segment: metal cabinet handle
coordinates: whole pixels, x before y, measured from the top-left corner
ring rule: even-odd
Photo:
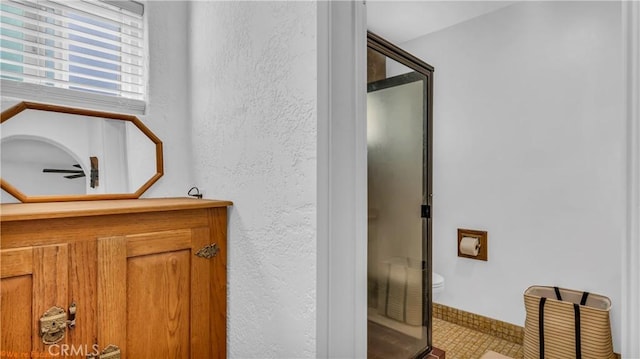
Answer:
[[[72,329],[76,324],[75,320],[76,318],[76,312],[77,308],[75,302],[73,302],[68,309],[69,316],[67,320],[67,311],[59,307],[55,306],[48,309],[39,319],[40,325],[40,335],[44,344],[49,345],[55,344],[61,341],[65,336],[66,328]]]
[[[59,307],[53,306],[46,311],[39,319],[40,325],[40,335],[44,344],[49,345],[58,343],[64,338],[67,325],[67,314],[65,310]]]
[[[209,259],[215,257],[219,251],[220,250],[217,244],[213,243],[206,246],[197,251],[195,255],[202,258]]]
[[[120,359],[121,357],[121,353],[119,347],[115,345],[111,344],[110,344],[99,354],[95,355],[91,354],[86,357],[88,359]]]

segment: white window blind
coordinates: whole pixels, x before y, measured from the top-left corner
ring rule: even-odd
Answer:
[[[11,81],[56,87],[92,93],[88,98],[94,98],[98,95],[107,95],[130,99],[145,100],[145,40],[141,4],[131,1],[83,1],[4,0],[0,3],[1,11],[0,56],[1,62],[0,74],[3,84]]]

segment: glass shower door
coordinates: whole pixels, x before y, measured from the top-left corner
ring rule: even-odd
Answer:
[[[431,342],[431,303],[430,299],[429,232],[428,214],[421,211],[423,204],[428,204],[428,158],[428,77],[381,54],[377,53],[368,56],[384,56],[384,72],[379,65],[377,75],[370,75],[368,86],[367,103],[368,187],[368,358],[411,358],[430,350]]]

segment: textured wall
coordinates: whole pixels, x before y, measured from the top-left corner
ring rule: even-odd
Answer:
[[[190,7],[190,82],[195,178],[205,197],[234,200],[229,220],[228,351],[231,358],[292,358],[315,357],[316,293],[316,91],[316,4],[304,2],[191,2]]]
[[[434,220],[433,235],[434,269],[445,277],[445,289],[438,300],[443,304],[522,325],[525,317],[522,292],[532,284],[558,285],[608,295],[613,300],[612,321],[616,349],[620,350],[621,290],[621,255],[625,216],[625,132],[622,71],[620,2],[520,2],[503,9],[406,43],[402,47],[435,66],[434,113]],[[456,257],[456,228],[472,228],[489,230],[488,263]]]

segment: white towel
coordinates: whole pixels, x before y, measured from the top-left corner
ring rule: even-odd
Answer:
[[[405,321],[405,294],[407,275],[407,268],[406,264],[400,264],[392,263],[389,265],[388,286],[386,312],[387,316],[396,320],[401,321]]]

